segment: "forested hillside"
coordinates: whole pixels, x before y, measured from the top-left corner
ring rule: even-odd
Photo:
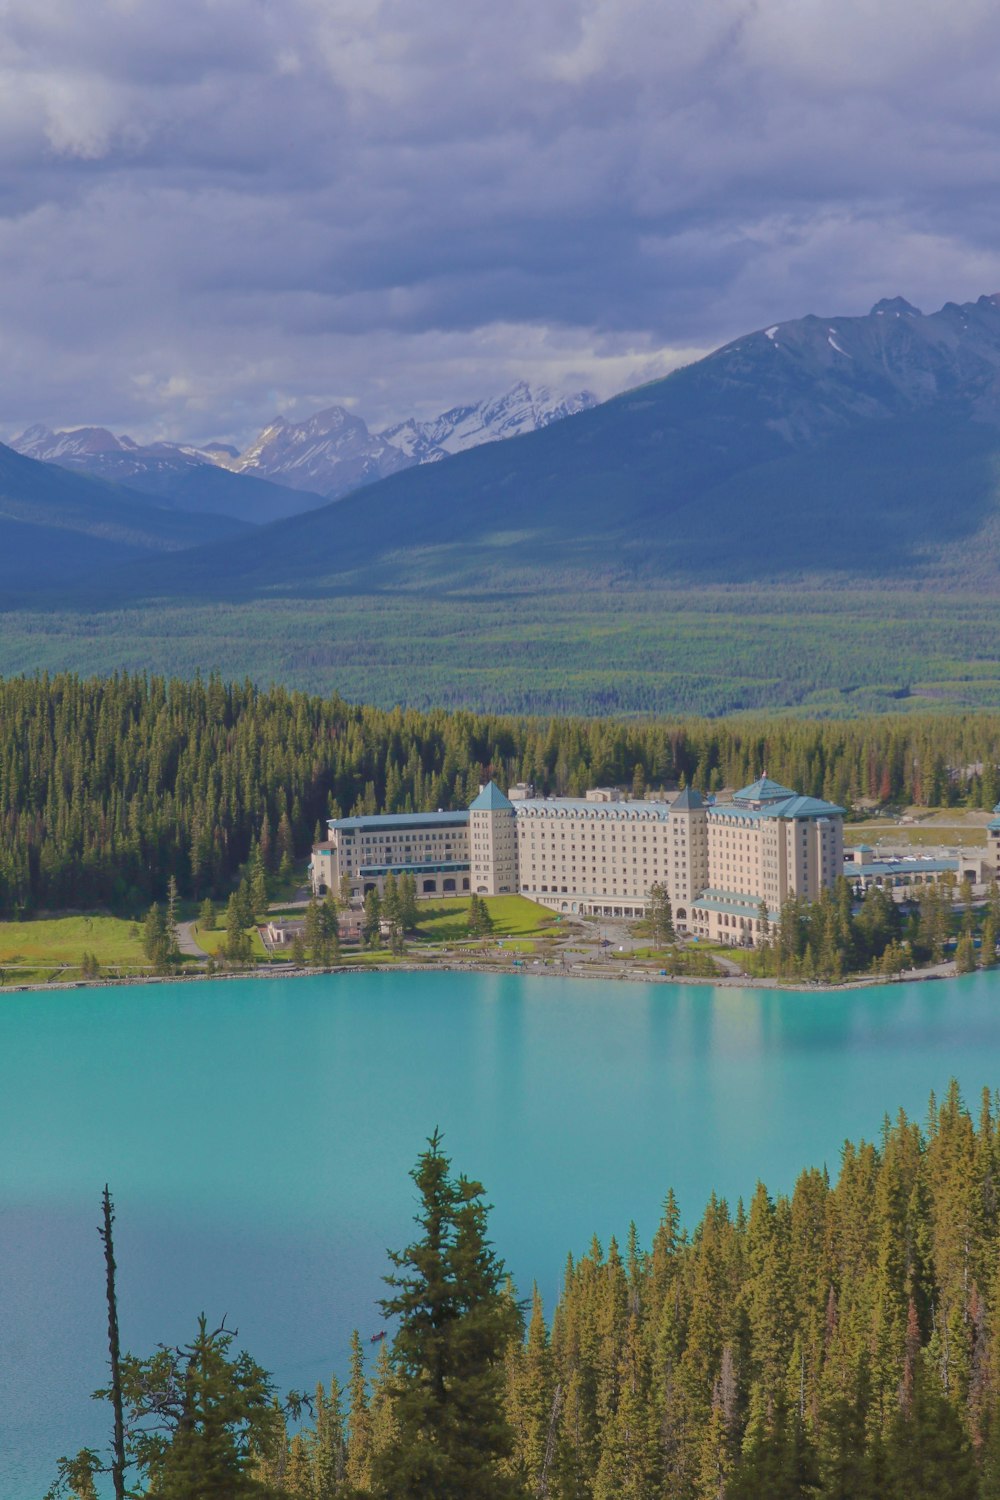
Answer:
[[[435,1135],[413,1174],[420,1201],[415,1244],[393,1255],[386,1312],[393,1336],[369,1380],[360,1339],[354,1334],[349,1382],[316,1391],[312,1426],[290,1437],[266,1374],[245,1354],[231,1359],[232,1334],[201,1325],[191,1346],[122,1362],[126,1455],[146,1480],[140,1493],[188,1500],[194,1474],[202,1500],[294,1497],[307,1500],[752,1500],[995,1500],[1000,1494],[1000,1283],[996,1252],[1000,1223],[1000,1100],[984,1090],[977,1125],[953,1085],[940,1105],[932,1097],[924,1130],[900,1113],[875,1142],[845,1143],[835,1181],[815,1166],[802,1172],[791,1195],[772,1196],[761,1183],[735,1206],[713,1196],[693,1233],[685,1232],[672,1194],[648,1250],[634,1232],[567,1261],[563,1290],[549,1327],[536,1294],[527,1318],[488,1239],[483,1188],[453,1176]],[[62,1467],[82,1496],[100,1456],[85,1451]]]
[[[990,808],[1000,796],[1000,716],[879,718],[816,722],[764,719],[645,721],[516,718],[464,713],[387,711],[213,678],[191,682],[121,675],[92,681],[65,676],[0,680],[0,912],[107,904],[133,911],[164,895],[170,875],[189,896],[222,895],[257,843],[269,869],[303,858],[325,817],[349,813],[465,807],[489,775],[504,784],[526,779],[544,793],[580,793],[593,784],[624,784],[637,790],[681,783],[708,790],[745,784],[764,769],[790,786],[847,805],[860,796],[933,805],[952,801]]]
[[[0,444],[0,588],[5,599],[20,591],[56,600],[86,572],[107,583],[116,573],[123,575],[139,560],[163,551],[189,548],[201,544],[215,545],[250,529],[240,520],[220,515],[196,516],[180,506],[86,474],[72,473],[51,464],[39,463]]]
[[[387,476],[350,504],[326,506],[221,550],[203,548],[122,578],[114,600],[176,597],[220,600],[411,588],[430,595],[502,582],[530,594],[546,592],[553,579],[573,578],[579,588],[668,579],[675,588],[710,582],[823,580],[921,583],[937,589],[995,588],[1000,444],[1000,297],[985,297],[924,316],[903,301],[877,304],[866,317],[805,318],[749,333],[687,367],[535,432]]]

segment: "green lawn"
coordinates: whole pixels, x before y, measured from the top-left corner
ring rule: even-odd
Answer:
[[[880,840],[887,845],[930,848],[951,847],[970,849],[987,844],[987,829],[970,824],[950,825],[939,823],[901,824],[887,818],[857,824],[846,824],[844,831],[846,848],[854,848],[861,843],[877,844]]]
[[[551,911],[521,896],[499,896],[484,898],[494,924],[493,937],[525,937],[558,930],[559,924]],[[426,940],[454,943],[468,939],[467,915],[469,904],[468,897],[418,903],[418,936]]]
[[[226,933],[224,925],[211,929],[203,929],[196,923],[192,930],[194,941],[208,953],[214,955],[218,953],[225,943]],[[270,958],[263,943],[258,928],[247,929],[251,937],[251,956],[255,959]]]
[[[93,953],[103,968],[146,969],[148,964],[142,949],[141,936],[133,936],[134,925],[131,921],[108,916],[94,915],[23,921],[0,922],[0,966],[4,971],[6,984],[35,982],[53,977],[77,978],[83,952]],[[62,966],[69,966],[64,974],[58,973]]]

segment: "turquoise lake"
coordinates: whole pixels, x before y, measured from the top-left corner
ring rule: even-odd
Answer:
[[[421,972],[204,983],[0,997],[0,1267],[0,1495],[5,1500],[40,1500],[59,1454],[106,1440],[106,1414],[86,1397],[104,1379],[103,1265],[95,1228],[103,1182],[115,1193],[122,1343],[137,1352],[188,1336],[200,1311],[238,1326],[243,1342],[286,1389],[343,1371],[350,1329],[375,1332],[386,1247],[407,1243],[414,1204],[408,1173],[429,1131],[440,1125],[455,1167],[483,1180],[493,1201],[492,1233],[524,1296],[537,1278],[551,1310],[567,1252],[584,1252],[592,1234],[623,1238],[633,1217],[647,1245],[669,1185],[678,1191],[686,1224],[694,1225],[710,1192],[748,1197],[760,1177],[774,1190],[789,1189],[802,1166],[825,1163],[835,1172],[843,1138],[877,1134],[883,1114],[902,1106],[922,1120],[931,1088],[941,1093],[954,1075],[974,1106],[981,1086],[1000,1087],[1000,973],[824,995]]]

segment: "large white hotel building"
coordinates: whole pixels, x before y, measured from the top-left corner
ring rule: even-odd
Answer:
[[[762,932],[762,908],[773,922],[789,894],[813,900],[843,872],[843,808],[797,793],[764,777],[725,800],[706,799],[692,788],[658,800],[626,798],[614,790],[598,789],[581,798],[536,798],[529,788],[514,788],[508,797],[491,781],[466,811],[354,817],[330,820],[328,839],[314,847],[311,864],[312,887],[318,893],[348,884],[355,899],[371,888],[381,890],[388,873],[414,875],[419,898],[476,892],[485,895],[520,893],[559,912],[635,919],[645,913],[654,884],[666,888],[679,930],[733,945],[754,944]]]

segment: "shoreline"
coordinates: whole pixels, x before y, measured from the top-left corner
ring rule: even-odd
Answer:
[[[630,970],[595,972],[591,965],[581,964],[570,968],[548,964],[528,968],[456,961],[432,962],[418,963],[341,964],[329,967],[275,968],[259,966],[248,970],[141,975],[0,986],[0,998],[8,994],[43,993],[167,984],[241,980],[296,979],[343,974],[436,972],[509,975],[517,977],[660,985],[691,985],[724,989],[773,990],[806,995],[840,993],[846,991],[952,979],[959,977],[953,962],[927,970],[911,970],[895,976],[860,976],[835,984],[819,981],[786,981],[774,976],[760,977],[726,974],[711,977],[675,975]]]

